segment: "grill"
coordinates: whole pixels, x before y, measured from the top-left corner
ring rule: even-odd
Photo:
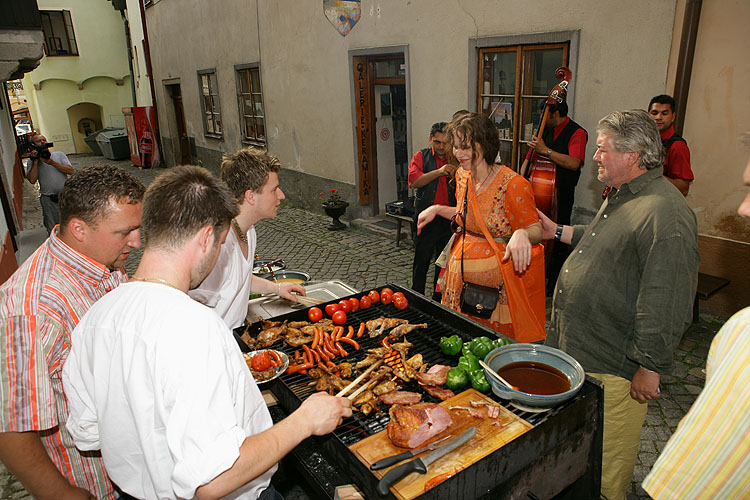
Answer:
[[[598,498],[601,455],[601,438],[603,398],[601,388],[588,378],[578,396],[549,411],[535,412],[524,411],[502,400],[496,399],[506,408],[535,427],[488,456],[423,494],[420,498],[472,498],[510,496],[521,493],[520,498],[550,498],[556,495],[571,498]],[[392,305],[377,304],[368,309],[347,313],[347,324],[357,328],[359,324],[382,316],[406,319],[412,324],[427,323],[429,328],[415,330],[405,336],[413,345],[408,354],[422,353],[425,363],[455,365],[457,358],[443,355],[438,344],[442,336],[459,335],[465,341],[484,335],[492,337],[498,335],[494,331],[399,285],[387,285],[394,290],[403,292],[409,301],[409,307],[399,311]],[[319,443],[343,474],[343,482],[355,482],[368,498],[379,498],[375,490],[377,479],[347,448],[353,444],[385,429],[389,421],[387,406],[379,405],[379,409],[366,416],[356,412]],[[315,391],[309,376],[295,373],[283,375],[269,386],[287,414],[293,411]],[[358,341],[361,347],[358,352],[349,347],[349,355],[344,359],[353,365],[365,357],[367,349],[381,346],[382,336],[370,339],[367,332]],[[298,321],[307,319],[307,309],[272,318],[276,320]],[[439,403],[437,399],[421,391],[415,380],[402,389],[423,393],[423,401]],[[293,357],[295,349],[278,342],[273,346]]]

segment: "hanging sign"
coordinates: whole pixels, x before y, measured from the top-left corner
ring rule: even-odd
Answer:
[[[341,36],[346,36],[354,27],[360,19],[361,13],[361,0],[324,0],[324,12],[329,21],[337,30]]]

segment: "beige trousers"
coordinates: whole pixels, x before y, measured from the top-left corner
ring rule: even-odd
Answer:
[[[625,500],[627,490],[631,482],[640,442],[641,432],[648,406],[646,403],[640,403],[630,397],[631,381],[615,375],[596,373],[587,373],[602,382],[604,387],[604,417],[601,492],[601,497],[607,500]]]

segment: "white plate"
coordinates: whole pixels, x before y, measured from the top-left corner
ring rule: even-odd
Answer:
[[[288,356],[284,353],[280,351],[272,349],[262,349],[254,351],[247,353],[242,353],[245,359],[252,374],[253,374],[250,363],[253,356],[260,353],[273,351],[279,355],[283,362],[282,366],[275,368],[276,373],[268,379],[262,380],[255,379],[257,384],[262,384],[270,381],[275,379],[285,372],[289,365],[289,360]]]

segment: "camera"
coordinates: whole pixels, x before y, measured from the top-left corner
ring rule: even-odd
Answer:
[[[55,145],[53,143],[35,144],[32,143],[30,146],[37,151],[39,157],[45,159],[49,159],[51,156],[49,149]]]

